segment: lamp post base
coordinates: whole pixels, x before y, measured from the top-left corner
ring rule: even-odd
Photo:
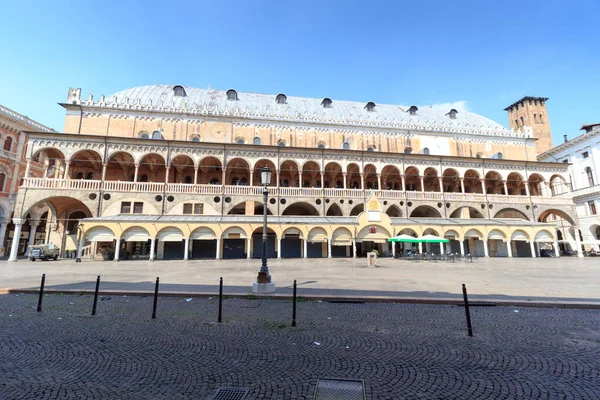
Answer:
[[[275,283],[272,282],[268,283],[261,283],[255,282],[253,285],[252,292],[258,294],[263,294],[274,293],[275,291]]]

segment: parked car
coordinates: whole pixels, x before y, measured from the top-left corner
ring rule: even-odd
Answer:
[[[57,260],[59,256],[59,249],[56,245],[52,244],[46,244],[42,245],[34,245],[30,246],[30,250],[29,259],[34,262],[37,258],[45,261],[50,259]]]

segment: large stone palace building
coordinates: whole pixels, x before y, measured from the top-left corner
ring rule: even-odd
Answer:
[[[558,251],[557,222],[575,229],[578,223],[572,198],[554,195],[570,185],[565,163],[536,162],[536,142],[547,139],[545,131],[524,122],[511,131],[484,117],[464,110],[351,102],[327,98],[322,99],[161,85],[131,88],[107,97],[81,99],[81,89],[69,89],[63,133],[31,132],[27,152],[27,169],[38,163],[45,165],[43,177],[26,178],[18,194],[14,219],[16,229],[33,218],[40,206],[48,207],[48,223],[54,227],[48,238],[66,249],[80,246],[85,254],[103,259],[206,258],[259,258],[264,206],[269,214],[269,257],[357,257],[374,248],[386,256],[406,249],[386,243],[389,237],[404,233],[416,236],[430,233],[450,239],[448,246],[424,245],[421,251],[469,253],[483,256],[532,257]],[[509,107],[516,113],[543,113],[546,99],[527,97]],[[273,172],[267,205],[263,203],[260,169],[267,165]],[[576,248],[577,235],[565,238]]]

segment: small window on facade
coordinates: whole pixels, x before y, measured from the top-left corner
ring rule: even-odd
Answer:
[[[238,100],[237,92],[235,90],[231,89],[226,92],[227,98],[228,100],[233,101]]]
[[[413,116],[417,114],[418,109],[419,108],[415,106],[411,106],[408,111],[410,115],[414,115]]]
[[[149,139],[149,134],[147,133],[143,133],[141,136],[142,139]]]
[[[568,159],[566,159],[561,162],[565,163],[568,163]]]
[[[323,107],[324,108],[332,108],[332,100],[329,98],[324,98],[321,104]]]
[[[203,213],[203,203],[195,203],[194,206],[194,214],[198,215],[202,215]]]
[[[12,143],[12,138],[10,137],[6,137],[3,148],[6,151],[11,151]]]
[[[238,144],[245,144],[245,139],[242,137],[237,137],[235,143]]]
[[[4,173],[0,173],[0,191],[4,191],[4,186],[6,175]]]
[[[431,154],[430,153],[429,147],[428,149],[427,147],[423,149],[423,154],[427,155]]]
[[[322,142],[320,142],[317,146],[318,149],[325,149],[326,147],[326,145]]]
[[[343,145],[343,150],[350,150],[350,143],[346,142]]]
[[[595,203],[595,201],[591,200],[592,201],[588,201],[589,211],[590,209],[590,215],[596,215],[597,213]]]
[[[200,142],[200,138],[196,136],[195,135],[192,139],[192,142]]]
[[[537,125],[538,121],[537,114],[532,115],[534,116],[534,123],[536,123]]]
[[[476,154],[476,158],[481,158],[483,157],[483,153],[481,152],[477,152]]]
[[[174,86],[173,90],[174,92],[174,96],[178,97],[182,97],[186,96],[186,94],[185,90],[182,86],[176,85],[178,86]]]
[[[133,213],[136,214],[142,214],[143,212],[143,202],[135,202],[134,205]]]
[[[152,139],[155,140],[162,140],[163,138],[163,137],[160,131],[154,131],[152,134]]]
[[[518,119],[513,120],[515,121],[515,126],[518,127],[519,127],[519,123]]]
[[[372,152],[376,150],[375,146],[373,145],[371,145],[367,147],[367,151],[370,152]]]
[[[542,124],[544,123],[543,117],[543,114],[540,114],[539,117],[539,123],[543,123]]]
[[[287,100],[287,96],[284,94],[278,94],[276,97],[276,103],[279,104],[286,104]]]
[[[121,214],[130,214],[131,212],[131,202],[121,202]]]
[[[593,172],[591,168],[592,167],[587,167],[585,170],[587,177],[589,186],[594,186],[594,181]]]
[[[286,145],[286,144],[285,140],[282,139],[278,141],[277,145],[280,147],[285,147]]]
[[[375,107],[376,106],[374,102],[368,102],[365,107],[365,109],[369,112],[370,112],[374,111]]]
[[[261,141],[260,137],[255,137],[253,140],[253,145],[261,145]]]
[[[590,152],[586,151],[582,153],[582,157],[585,159],[589,157],[589,153]]]
[[[411,154],[412,152],[412,148],[410,146],[406,146],[408,147],[405,147],[404,152],[404,154]]]
[[[191,203],[184,203],[183,206],[183,214],[185,215],[189,215],[193,213],[193,204]]]

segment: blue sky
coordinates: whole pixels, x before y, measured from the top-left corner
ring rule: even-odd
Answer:
[[[468,109],[508,126],[505,107],[526,95],[549,97],[548,114],[556,143],[561,143],[563,133],[575,137],[581,124],[600,122],[599,38],[597,19],[600,9],[599,1],[513,1],[331,1],[152,1],[26,1],[2,3],[0,66],[0,103],[62,132],[65,111],[56,103],[66,101],[68,87],[82,87],[82,97],[108,95],[129,87],[153,84],[176,84],[267,93],[410,105],[464,102]]]

